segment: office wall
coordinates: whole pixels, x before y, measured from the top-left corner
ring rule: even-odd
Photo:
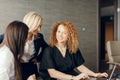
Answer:
[[[118,31],[117,36],[119,41],[120,39],[120,0],[117,0],[118,2],[117,6],[118,4],[117,8],[118,6],[117,11],[117,18],[118,16],[117,21],[117,28],[118,26],[117,33]]]
[[[44,36],[46,41],[49,42],[49,38],[51,26],[55,21],[69,21],[73,22],[77,29],[79,34],[79,41],[80,45],[79,48],[80,48],[84,58],[85,58],[85,65],[89,67],[91,69],[95,71],[99,70],[98,69],[98,0],[0,0],[0,33],[3,33],[6,27],[6,25],[10,22],[14,20],[22,20],[23,16],[28,12],[31,11],[37,11],[43,17],[43,21],[42,32]]]

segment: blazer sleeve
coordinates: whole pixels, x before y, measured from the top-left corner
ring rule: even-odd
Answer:
[[[2,43],[4,36],[4,34],[1,34],[0,37],[0,45]]]
[[[44,36],[41,34],[39,34],[40,39],[39,37],[37,44],[38,42],[38,46],[36,47],[36,51],[37,53],[35,54],[39,54],[36,58],[38,62],[40,62],[42,58],[43,54],[44,51],[47,46],[48,48],[48,45],[44,39]],[[40,50],[41,48],[41,52]]]

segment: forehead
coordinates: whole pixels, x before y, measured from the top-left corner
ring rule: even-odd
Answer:
[[[67,27],[61,24],[61,25],[58,26],[58,30],[62,30],[67,31]]]

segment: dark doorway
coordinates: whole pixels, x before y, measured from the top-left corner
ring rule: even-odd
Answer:
[[[109,59],[108,58],[106,50],[106,42],[109,41],[113,41],[115,36],[115,23],[114,25],[115,21],[115,16],[116,18],[115,13],[115,5],[116,7],[115,2],[117,0],[99,0],[100,10],[100,19],[99,17],[100,23],[100,47],[99,62],[100,60],[99,65],[99,71],[103,72],[104,71],[108,68],[108,67],[106,63]]]
[[[101,53],[100,58],[102,60],[106,60],[107,61],[108,60],[106,52],[106,42],[109,41],[113,41],[114,39],[114,15],[110,15],[112,16],[105,16],[101,17],[101,32],[100,30],[101,34],[101,45],[100,49]]]

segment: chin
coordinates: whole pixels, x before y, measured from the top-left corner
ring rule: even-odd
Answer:
[[[65,41],[57,41],[60,43],[65,43]]]

